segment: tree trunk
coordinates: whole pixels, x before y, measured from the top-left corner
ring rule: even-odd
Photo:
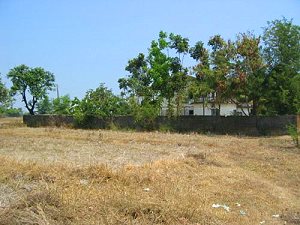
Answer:
[[[251,114],[255,116],[257,115],[258,102],[257,99],[253,99],[253,103],[252,112]]]
[[[24,90],[22,94],[22,98],[25,104],[25,106],[29,112],[31,114],[29,115],[34,115],[34,108],[37,101],[33,95],[33,98],[32,107],[30,107],[27,101],[26,94],[25,95],[26,90]]]
[[[27,108],[30,114],[30,115],[34,115],[34,110],[33,109]]]
[[[173,117],[174,111],[173,106],[171,102],[173,100],[170,98],[168,98],[168,102],[167,117],[171,118],[169,117]]]
[[[182,98],[181,94],[181,93],[177,95],[176,100],[176,116],[180,116],[180,112],[182,108],[182,101],[181,96]]]

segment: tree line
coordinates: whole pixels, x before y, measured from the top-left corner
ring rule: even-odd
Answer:
[[[101,83],[95,90],[88,90],[82,100],[76,98],[72,99],[67,95],[50,100],[47,91],[54,90],[54,74],[39,67],[33,69],[25,65],[18,66],[10,70],[7,76],[12,81],[12,86],[10,90],[0,81],[0,114],[13,101],[12,97],[19,93],[28,112],[33,115],[37,113],[44,114],[48,113],[74,115],[79,121],[84,122],[88,117],[96,116],[105,118],[118,115],[132,115],[139,121],[150,124],[152,119],[159,115],[163,103],[167,105],[167,115],[170,117],[179,115],[182,109],[182,104],[190,99],[196,100],[201,98],[204,105],[208,102],[208,98],[213,94],[215,107],[220,109],[221,103],[229,101],[240,105],[244,104],[252,108],[251,115],[279,115],[300,113],[300,27],[290,20],[282,19],[268,22],[260,37],[251,32],[239,33],[234,40],[226,40],[220,35],[213,35],[206,44],[200,41],[191,46],[189,39],[180,35],[161,31],[157,39],[152,41],[148,50],[147,54],[141,53],[134,58],[129,60],[125,69],[128,74],[118,80],[121,93],[119,97]],[[193,60],[194,65],[189,67],[185,66],[186,59]]]

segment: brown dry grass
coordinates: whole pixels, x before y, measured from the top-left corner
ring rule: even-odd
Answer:
[[[229,136],[209,136],[193,134],[145,133],[109,131],[88,131],[59,128],[25,128],[19,119],[0,119],[0,224],[237,224],[272,224],[300,224],[300,162],[300,151],[293,147],[289,137],[252,138]],[[221,208],[211,208],[214,203],[227,204],[230,208],[229,213]],[[241,216],[241,210],[247,213]],[[279,218],[271,217],[278,214]]]

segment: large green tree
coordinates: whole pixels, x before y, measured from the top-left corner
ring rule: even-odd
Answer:
[[[126,93],[133,97],[138,98],[141,108],[144,104],[147,109],[151,106],[156,109],[160,108],[163,99],[166,99],[168,106],[168,115],[174,115],[174,106],[173,102],[175,102],[177,110],[177,115],[179,112],[184,90],[186,86],[186,81],[188,70],[183,65],[183,60],[189,49],[188,39],[172,33],[168,35],[167,33],[160,31],[158,40],[153,40],[146,56],[141,53],[135,58],[129,61],[126,69],[130,74],[125,78],[119,79],[119,85],[123,93]],[[141,109],[143,111],[147,111],[142,109]],[[157,112],[158,115],[159,110]]]
[[[233,62],[235,56],[234,45],[230,40],[226,41],[219,35],[215,35],[210,38],[208,44],[211,47],[211,51],[205,48],[203,42],[197,42],[195,46],[190,49],[190,53],[191,57],[197,61],[197,65],[193,69],[197,79],[197,84],[192,89],[194,94],[193,95],[197,97],[201,96],[203,100],[203,105],[207,95],[211,93],[214,95],[214,99],[213,103],[216,105],[212,106],[220,110],[221,106],[221,103],[229,99],[231,95],[231,90],[229,87],[228,78],[232,76],[233,72],[234,63]]]
[[[202,100],[203,108],[202,106],[203,111],[203,115],[205,115],[205,104],[206,106],[208,100],[207,98],[210,93],[214,92],[214,91],[210,85],[209,86],[208,78],[211,73],[210,66],[209,57],[209,53],[208,49],[204,47],[204,43],[200,41],[195,44],[195,46],[191,47],[189,51],[192,58],[196,60],[197,64],[192,68],[192,73],[196,75],[196,80],[191,80],[189,83],[189,97],[195,100],[200,99]]]
[[[169,97],[175,98],[176,110],[176,116],[180,115],[180,112],[182,108],[182,104],[186,96],[187,86],[188,69],[184,65],[184,58],[189,52],[189,39],[185,38],[180,35],[178,35],[171,33],[169,36],[169,48],[175,52],[174,56],[170,57],[171,61],[169,76],[169,78],[165,81],[165,85],[169,91]]]
[[[48,91],[53,89],[55,80],[54,76],[51,72],[47,71],[40,67],[32,68],[25,65],[20,65],[10,70],[7,76],[11,81],[13,85],[11,88],[12,94],[20,94],[27,110],[28,110],[31,115],[35,115],[35,107],[38,102],[46,96]]]
[[[230,77],[234,75],[234,63],[235,51],[233,42],[229,40],[225,41],[220,35],[216,35],[211,37],[208,44],[212,49],[210,56],[211,66],[211,73],[209,74],[208,81],[211,87],[215,92],[215,102],[218,106],[220,111],[221,103],[222,103],[230,98],[232,89],[228,87],[229,85],[228,81]]]
[[[148,62],[145,55],[141,52],[137,57],[130,60],[129,60],[125,70],[129,72],[129,75],[125,78],[121,78],[118,80],[120,89],[122,90],[121,94],[128,97],[131,96],[137,96],[141,97],[146,100],[149,100],[154,98],[156,94],[153,89],[152,86],[153,82],[153,78],[150,76],[149,71]]]
[[[129,60],[125,70],[130,73],[127,77],[118,79],[119,86],[122,91],[121,93],[123,97],[127,96],[127,100],[130,106],[130,113],[135,119],[137,123],[142,124],[143,127],[148,128],[152,126],[154,119],[158,116],[159,112],[160,101],[159,94],[157,90],[153,88],[154,77],[149,72],[149,61],[147,57],[141,52],[136,58]]]
[[[298,93],[298,86],[294,83],[299,80],[300,62],[300,26],[292,24],[292,20],[282,19],[268,22],[268,26],[264,28],[263,40],[264,44],[263,48],[264,58],[268,66],[267,75],[267,87],[266,100],[267,98],[266,106],[269,114],[293,114],[299,111],[297,100],[295,104],[295,99],[299,99]]]
[[[231,92],[231,100],[237,104],[242,105],[249,110],[249,109],[252,104],[252,114],[256,115],[260,113],[264,110],[263,104],[264,98],[263,94],[265,93],[266,78],[265,73],[266,67],[263,61],[260,44],[260,37],[256,37],[253,33],[248,32],[246,33],[242,33],[237,36],[237,40],[234,42],[235,46],[234,69],[233,76],[231,76],[229,80]]]

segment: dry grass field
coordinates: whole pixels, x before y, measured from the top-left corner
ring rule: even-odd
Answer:
[[[26,128],[19,119],[8,119],[0,118],[0,224],[156,224],[182,224],[186,225],[207,224],[221,225],[226,224],[238,225],[281,224],[300,224],[300,150],[294,148],[289,136],[271,137],[248,137],[150,132],[151,133],[98,130],[80,130],[61,128]]]

